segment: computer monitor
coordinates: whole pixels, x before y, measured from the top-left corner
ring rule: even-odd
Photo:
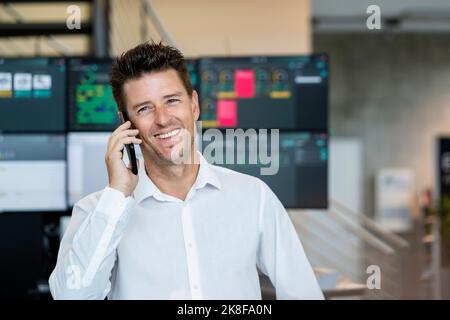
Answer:
[[[82,58],[73,58],[68,61],[68,79],[69,131],[113,131],[120,124],[120,120],[117,114],[118,109],[112,93],[112,88],[109,81],[112,64],[112,59]]]
[[[48,211],[57,211],[66,210],[66,160],[65,135],[61,134],[2,134],[0,138],[0,211],[5,212]]]
[[[7,133],[48,132],[65,132],[65,124],[66,88],[65,84],[66,80],[66,71],[65,60],[60,58],[0,58],[0,132]]]
[[[203,122],[203,127],[234,128],[271,128],[322,131],[327,131],[328,121],[328,56],[323,54],[301,56],[255,57],[227,57],[203,58],[199,60],[200,86],[199,90],[201,114],[200,118]]]
[[[328,166],[328,138],[326,133],[294,132],[279,132],[278,153],[271,148],[273,137],[269,134],[266,143],[261,144],[267,147],[267,151],[262,151],[260,144],[261,135],[255,130],[255,134],[248,134],[244,144],[238,143],[238,139],[230,139],[223,135],[222,146],[223,154],[218,157],[211,147],[207,149],[210,144],[217,141],[211,138],[206,139],[205,132],[203,135],[201,148],[205,157],[208,162],[260,178],[271,188],[286,208],[318,209],[327,208],[328,204],[328,180],[327,176]],[[252,163],[250,149],[256,157]],[[231,140],[233,144],[226,143]],[[261,168],[266,168],[266,173]],[[228,159],[233,159],[230,163]]]
[[[110,133],[94,132],[72,132],[68,134],[68,151],[67,155],[68,163],[68,194],[69,206],[71,206],[76,202],[85,196],[91,193],[105,188],[108,184],[108,177],[105,162],[105,157],[108,140]]]
[[[100,132],[72,132],[68,134],[68,206],[73,206],[79,200],[91,193],[104,189],[108,184],[108,178],[105,160],[105,156],[107,149],[108,140],[111,134]],[[142,158],[139,146],[135,145],[136,155],[138,158]],[[124,156],[125,162],[127,157],[125,151]]]

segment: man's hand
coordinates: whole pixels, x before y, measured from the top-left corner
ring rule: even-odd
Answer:
[[[131,170],[131,163],[127,168],[122,160],[123,154],[123,150],[126,144],[134,143],[135,144],[139,144],[143,141],[135,137],[139,133],[137,129],[130,129],[131,125],[131,121],[126,121],[115,130],[109,138],[107,151],[105,157],[109,180],[109,187],[110,187],[123,192],[126,197],[130,196],[136,187],[138,180],[138,175],[134,175]]]

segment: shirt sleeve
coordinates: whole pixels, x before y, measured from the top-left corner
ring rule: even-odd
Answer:
[[[106,187],[98,200],[93,194],[81,200],[74,206],[70,223],[61,241],[56,266],[51,275],[49,281],[50,290],[54,299],[104,299],[110,291],[111,285],[110,279],[117,255],[116,250],[124,231],[134,199],[130,197],[126,198],[122,192]]]
[[[315,275],[309,262],[293,225],[285,209],[279,200],[266,184],[261,183],[261,191],[259,225],[259,241],[257,261],[258,268],[269,277],[276,291],[276,295],[277,299],[305,299],[312,300],[325,298],[317,282]]]

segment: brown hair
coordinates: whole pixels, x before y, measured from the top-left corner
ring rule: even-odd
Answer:
[[[110,81],[114,98],[118,106],[119,111],[124,112],[126,109],[123,88],[124,83],[128,80],[140,78],[143,74],[158,71],[162,71],[170,69],[174,69],[178,74],[189,96],[192,97],[193,90],[186,64],[183,54],[176,48],[151,41],[143,43],[117,57],[113,63],[110,77]]]

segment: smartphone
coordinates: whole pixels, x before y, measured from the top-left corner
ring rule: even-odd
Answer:
[[[131,163],[131,170],[133,174],[137,175],[138,173],[138,168],[137,163],[135,150],[133,142],[125,145],[130,163]],[[126,112],[122,112],[123,119],[122,117],[123,124],[124,123],[127,121],[129,121],[129,119]]]

